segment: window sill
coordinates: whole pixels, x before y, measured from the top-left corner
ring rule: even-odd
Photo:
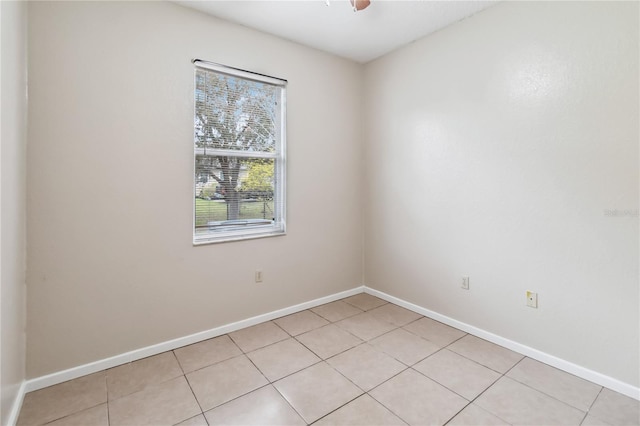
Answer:
[[[208,233],[193,237],[193,245],[196,246],[237,241],[280,236],[286,235],[286,231],[283,229],[276,229],[272,227],[268,227],[268,229],[256,230],[253,232],[247,232],[244,229],[243,232],[225,231],[221,231],[218,233]]]

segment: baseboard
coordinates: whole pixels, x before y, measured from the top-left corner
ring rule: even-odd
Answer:
[[[264,314],[204,331],[146,347],[58,372],[28,380],[23,393],[40,389],[110,368],[195,343],[274,319],[308,309],[363,292],[364,286],[355,288]]]
[[[103,370],[212,338],[283,316],[288,315],[360,293],[365,292],[471,334],[572,374],[640,401],[640,388],[519,343],[419,306],[377,290],[363,286],[352,289],[246,319],[190,335],[135,350],[122,354],[26,381],[21,386],[9,418],[9,424],[15,424],[25,393],[40,389]]]
[[[20,386],[17,393],[16,397],[12,405],[10,413],[7,420],[7,425],[10,426],[16,425],[18,420],[24,397],[26,393],[26,381],[23,381]]]
[[[435,320],[456,328],[478,337],[499,345],[584,379],[600,385],[640,401],[640,388],[578,365],[503,337],[497,335],[430,310],[374,289],[364,286],[365,292]]]

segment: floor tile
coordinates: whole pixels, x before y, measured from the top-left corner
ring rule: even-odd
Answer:
[[[274,322],[292,336],[296,336],[305,332],[313,330],[328,324],[329,322],[325,319],[309,310],[304,311],[274,320]]]
[[[442,347],[446,346],[459,339],[466,334],[460,330],[446,325],[437,321],[424,317],[405,326],[403,328]]]
[[[373,390],[369,394],[403,420],[411,425],[443,425],[460,411],[468,402],[461,397],[412,369],[408,369]]]
[[[525,358],[506,374],[507,376],[566,403],[585,412],[589,410],[602,388],[603,387],[529,358]]]
[[[522,359],[524,356],[510,350],[474,336],[468,335],[448,346],[448,349],[501,373],[505,373]]]
[[[311,311],[321,316],[331,322],[335,322],[351,316],[356,315],[364,311],[355,307],[342,301],[336,301],[327,304],[316,307],[311,309]]]
[[[274,385],[306,422],[311,423],[359,396],[362,392],[361,390],[328,365],[322,362],[278,381]]]
[[[606,388],[604,388],[595,401],[589,412],[590,415],[613,425],[636,425],[640,424],[640,402],[636,400]]]
[[[269,385],[220,406],[205,413],[208,423],[212,425],[230,425],[247,426],[254,425],[258,426],[267,425],[304,425],[306,424],[302,419],[274,388]]]
[[[366,392],[407,368],[405,365],[383,353],[376,350],[367,344],[363,344],[328,359],[328,363],[358,386]]]
[[[252,391],[267,384],[267,380],[251,362],[247,357],[242,355],[187,374],[186,376],[191,387],[202,409],[206,411],[228,401]]]
[[[191,418],[177,424],[176,426],[208,426],[208,424],[203,414],[199,415]]]
[[[469,400],[472,400],[497,380],[502,375],[481,365],[446,349],[443,349],[415,365],[413,368],[458,394]]]
[[[297,336],[298,340],[322,359],[328,358],[351,348],[361,343],[360,339],[332,324],[314,330]]]
[[[174,350],[174,352],[184,372],[187,373],[239,355],[242,353],[228,335],[225,335],[210,339]]]
[[[275,381],[281,378],[307,367],[320,361],[318,357],[295,339],[291,338],[246,354],[264,375],[271,381]]]
[[[200,408],[185,378],[182,376],[175,379],[150,387],[144,390],[109,402],[109,418],[111,426],[128,425],[173,425],[201,413]]]
[[[474,404],[470,404],[466,407],[447,424],[447,426],[495,426],[508,425],[508,424],[492,414],[482,409]]]
[[[47,423],[47,426],[109,426],[108,409],[107,404],[103,403],[95,407],[76,413],[50,423]]]
[[[107,385],[109,400],[111,400],[145,389],[146,387],[155,385],[183,375],[183,373],[173,352],[169,351],[164,353],[146,358],[126,364],[107,370]]]
[[[377,318],[400,327],[421,318],[422,315],[396,305],[391,303],[388,303],[367,312]]]
[[[17,425],[26,425],[43,424],[95,406],[107,401],[106,381],[104,372],[100,372],[32,392],[26,393],[18,420]]]
[[[353,401],[324,417],[314,424],[316,426],[404,426],[407,424],[392,413],[386,408],[372,398],[368,394],[364,394]]]
[[[383,305],[389,303],[384,300],[366,293],[361,293],[341,300],[360,309],[364,311],[367,311]]]
[[[17,425],[85,426],[112,425],[161,425],[206,426],[210,424],[260,425],[277,424],[303,425],[317,421],[317,425],[390,425],[415,424],[484,425],[524,424],[601,426],[640,425],[640,402],[592,383],[367,294],[354,296],[161,354],[26,394]]]
[[[289,338],[290,336],[273,322],[269,321],[228,334],[232,339],[245,353],[277,342]]]
[[[581,424],[581,426],[614,426],[601,420],[589,414],[585,417],[585,418]]]
[[[392,330],[398,327],[394,325],[377,318],[368,313],[363,313],[358,315],[347,318],[336,323],[336,325],[365,341],[372,339]]]
[[[384,352],[405,364],[410,366],[420,361],[430,355],[439,350],[441,347],[433,343],[403,329],[397,329],[371,340],[369,343],[379,350]]]
[[[586,413],[507,377],[503,377],[475,400],[475,404],[511,424],[526,425],[579,425]]]

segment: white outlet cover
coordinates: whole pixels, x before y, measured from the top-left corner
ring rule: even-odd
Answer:
[[[462,283],[461,288],[467,290],[469,289],[469,277],[467,276],[463,276],[462,279]]]
[[[527,306],[534,308],[538,308],[538,297],[537,293],[536,293],[528,291],[526,293],[527,303],[526,301]]]

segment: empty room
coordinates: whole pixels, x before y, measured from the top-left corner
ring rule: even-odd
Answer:
[[[1,1],[0,292],[0,424],[5,425],[640,425],[640,286],[639,282],[640,6],[639,1],[396,1],[374,0],[247,1]]]

